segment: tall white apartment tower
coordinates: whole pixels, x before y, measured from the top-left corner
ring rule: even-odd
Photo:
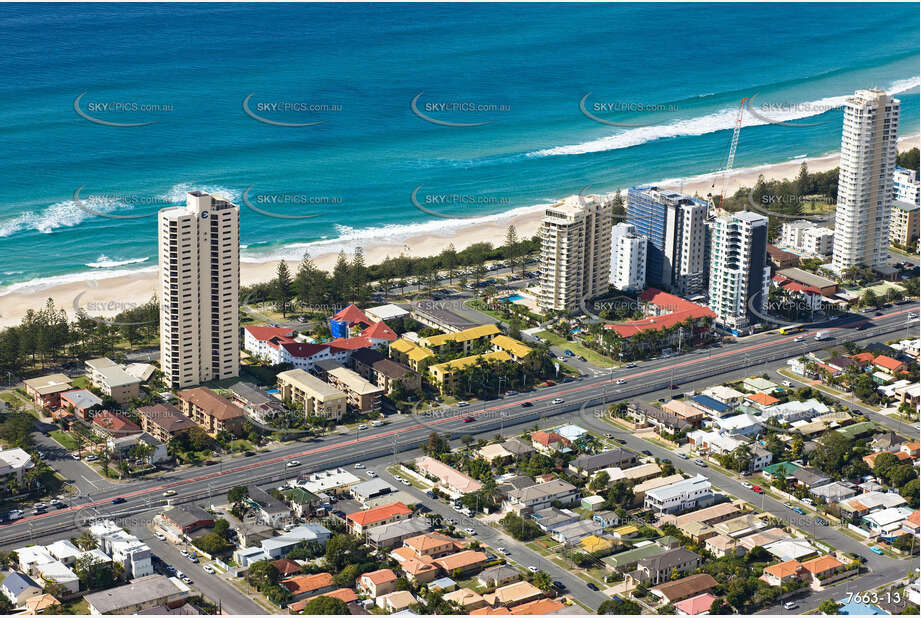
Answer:
[[[640,291],[645,289],[646,275],[646,260],[647,242],[646,238],[637,234],[633,225],[628,223],[620,223],[613,226],[611,236],[611,263],[610,282],[617,290],[632,291]]]
[[[187,205],[160,210],[158,214],[159,275],[161,311],[160,320],[160,360],[166,383],[172,388],[184,388],[212,380],[239,376],[239,277],[240,261],[239,238],[239,206],[212,195],[196,191],[187,193]]]
[[[889,225],[893,195],[893,178],[896,162],[900,101],[887,95],[883,90],[859,90],[845,101],[832,268],[840,273],[852,266],[883,267],[888,264]]]
[[[709,288],[709,306],[716,314],[716,323],[729,329],[743,331],[760,321],[758,314],[766,312],[770,280],[770,268],[766,258],[768,230],[768,218],[759,214],[744,211],[716,218],[713,222],[711,230]]]
[[[540,230],[541,244],[541,270],[538,306],[544,310],[579,310],[583,299],[598,295],[607,291],[610,271],[611,234],[613,210],[613,201],[591,196],[572,196],[546,209]]]

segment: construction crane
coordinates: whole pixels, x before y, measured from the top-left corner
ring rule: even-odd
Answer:
[[[726,185],[727,176],[733,167],[740,134],[744,109],[748,97],[744,97],[740,102],[726,163],[720,176],[721,186],[719,196],[719,200],[716,207],[717,215],[722,214],[722,208]],[[715,187],[716,182],[715,180],[711,188]]]

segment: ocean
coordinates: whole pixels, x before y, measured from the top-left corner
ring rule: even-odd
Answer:
[[[856,89],[876,86],[898,95],[902,102],[900,136],[919,133],[919,29],[917,4],[255,4],[7,4],[0,16],[0,92],[4,103],[0,109],[0,293],[47,281],[82,281],[156,267],[156,210],[183,201],[185,190],[213,191],[241,204],[243,260],[300,259],[305,249],[316,255],[451,230],[477,221],[500,220],[581,191],[601,192],[655,180],[695,176],[722,168],[742,97],[754,97],[744,110],[735,167],[748,167],[837,151],[840,144],[841,102]]]

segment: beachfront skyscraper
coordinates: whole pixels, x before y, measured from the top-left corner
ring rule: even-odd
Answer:
[[[184,388],[212,380],[239,376],[239,283],[240,261],[239,238],[239,207],[219,197],[196,191],[187,193],[187,205],[160,210],[158,214],[159,280],[161,309],[160,322],[160,359],[165,381],[172,388]]]
[[[889,228],[893,195],[893,175],[896,163],[900,102],[878,89],[858,91],[846,100],[844,108],[832,268],[840,274],[852,267],[864,266],[879,269],[888,268]]]
[[[716,314],[716,324],[735,331],[744,331],[761,320],[758,314],[766,312],[770,280],[770,267],[767,263],[768,218],[759,214],[743,211],[717,218],[712,222],[709,288],[709,306]]]
[[[637,234],[633,225],[628,223],[619,223],[612,228],[611,245],[611,269],[609,281],[616,289],[626,291],[641,291],[645,289],[646,275],[647,238]]]
[[[706,256],[705,252],[707,204],[700,200],[652,186],[632,187],[628,192],[627,211],[627,222],[635,226],[637,233],[647,238],[647,253],[646,278],[649,283],[682,296],[693,296],[705,291]]]
[[[610,268],[611,234],[613,210],[613,201],[593,196],[572,196],[546,209],[539,234],[541,238],[541,269],[538,305],[542,310],[579,310],[582,300],[607,292]]]

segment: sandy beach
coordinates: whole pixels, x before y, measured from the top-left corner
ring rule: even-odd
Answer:
[[[92,317],[109,316],[150,300],[155,295],[156,267],[149,267],[141,271],[122,273],[114,272],[110,278],[61,283],[47,282],[5,293],[0,289],[0,327],[18,324],[28,309],[40,309],[50,297],[72,317],[78,308],[83,308]],[[459,250],[478,242],[501,243],[509,223],[515,225],[520,237],[530,237],[537,232],[542,212],[534,212],[492,224],[478,224],[460,228],[449,236],[429,234],[410,238],[402,242],[389,244],[383,238],[380,244],[364,246],[366,263],[372,264],[402,253],[411,256],[427,256],[439,253],[451,243]],[[839,153],[834,153],[823,157],[793,160],[776,164],[734,170],[725,177],[726,195],[732,194],[740,187],[753,185],[762,173],[767,179],[795,178],[804,159],[811,172],[825,171],[838,167]],[[647,182],[688,194],[705,196],[712,191],[717,192],[722,182],[719,174],[708,174],[684,179],[651,180]],[[278,262],[242,262],[241,279],[243,285],[269,280],[274,276]],[[312,256],[319,268],[331,269],[337,257],[334,253]],[[919,136],[900,139],[899,150],[903,151],[919,146]],[[297,264],[291,263],[292,271]]]

